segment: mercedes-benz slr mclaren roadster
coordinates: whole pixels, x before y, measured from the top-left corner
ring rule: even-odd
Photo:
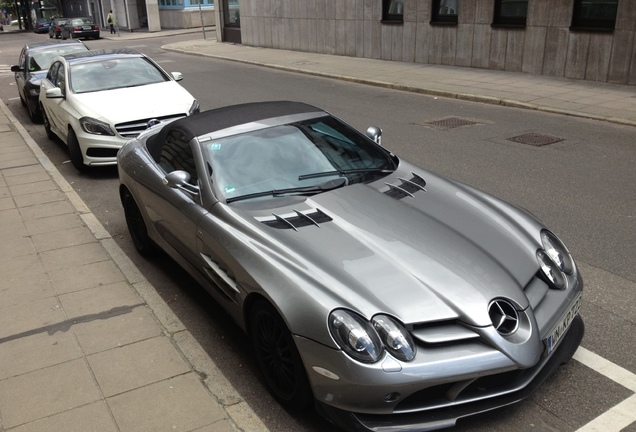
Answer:
[[[120,193],[130,234],[137,250],[145,255],[160,247],[204,286],[249,335],[260,370],[271,393],[284,405],[300,408],[313,405],[330,420],[345,429],[382,431],[427,430],[455,425],[457,419],[517,402],[532,393],[558,366],[570,360],[585,332],[579,313],[583,283],[573,259],[562,242],[530,214],[478,190],[409,164],[380,145],[380,129],[371,127],[365,135],[321,109],[301,103],[280,101],[238,105],[207,111],[150,128],[122,148],[118,155]]]

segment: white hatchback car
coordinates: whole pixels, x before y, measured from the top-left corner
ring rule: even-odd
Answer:
[[[68,145],[71,162],[79,170],[85,170],[87,166],[115,165],[117,161],[117,152],[128,140],[135,137],[150,126],[190,115],[199,111],[199,102],[177,82],[183,78],[179,71],[169,74],[147,56],[134,50],[126,49],[111,50],[94,50],[57,57],[52,63],[46,77],[42,81],[40,91],[40,104],[47,136],[51,139],[58,137]]]

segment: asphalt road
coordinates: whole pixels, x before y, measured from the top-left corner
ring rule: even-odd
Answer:
[[[165,52],[160,45],[197,36],[191,35],[131,41],[127,46],[140,50],[159,62],[168,71],[181,71],[185,77],[181,84],[199,99],[204,110],[234,103],[278,99],[300,100],[325,108],[361,130],[373,124],[384,128],[383,144],[396,154],[426,168],[463,181],[523,207],[538,216],[566,242],[582,270],[586,285],[582,312],[587,328],[583,347],[635,375],[636,358],[633,354],[636,337],[635,287],[636,277],[636,128],[563,116],[405,93],[235,63]],[[257,373],[247,339],[221,309],[182,271],[165,256],[146,261],[135,253],[127,232],[117,193],[117,174],[114,168],[97,169],[81,175],[72,167],[64,144],[47,140],[42,125],[32,123],[20,103],[7,66],[14,63],[24,42],[47,39],[46,35],[24,34],[0,36],[0,96],[109,232],[159,292],[250,405],[272,431],[332,431],[332,427],[315,414],[287,413],[268,395]],[[634,393],[577,360],[566,365],[528,401],[460,423],[456,431],[489,431],[528,430],[575,431]],[[543,148],[514,143],[508,139],[529,132],[551,135],[563,140]],[[452,129],[435,126],[430,123],[451,116],[476,123]],[[90,48],[120,47],[121,41],[100,40],[86,42]]]

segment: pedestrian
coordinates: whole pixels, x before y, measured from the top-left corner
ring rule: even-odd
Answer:
[[[115,16],[112,11],[113,10],[110,10],[108,15],[107,16],[107,22],[110,26],[110,32],[111,34],[115,34],[116,33],[115,26],[116,20]]]

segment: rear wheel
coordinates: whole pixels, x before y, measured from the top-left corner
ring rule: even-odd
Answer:
[[[83,161],[83,157],[79,143],[76,135],[73,130],[74,129],[69,129],[67,140],[67,144],[71,161],[75,168],[79,171],[85,171],[87,168]]]
[[[126,223],[134,245],[136,249],[141,255],[146,256],[152,255],[156,249],[154,242],[149,237],[143,216],[130,192],[126,190],[122,196],[122,202],[124,209]]]
[[[56,135],[55,135],[51,129],[51,126],[49,120],[43,107],[41,105],[40,107],[40,111],[42,115],[42,119],[47,137],[50,140],[55,140]]]
[[[301,359],[294,342],[291,334],[283,320],[273,306],[264,300],[259,300],[252,309],[250,317],[250,335],[259,367],[273,396],[282,404],[291,408],[302,409],[308,408],[313,401],[313,397],[307,376]]]

